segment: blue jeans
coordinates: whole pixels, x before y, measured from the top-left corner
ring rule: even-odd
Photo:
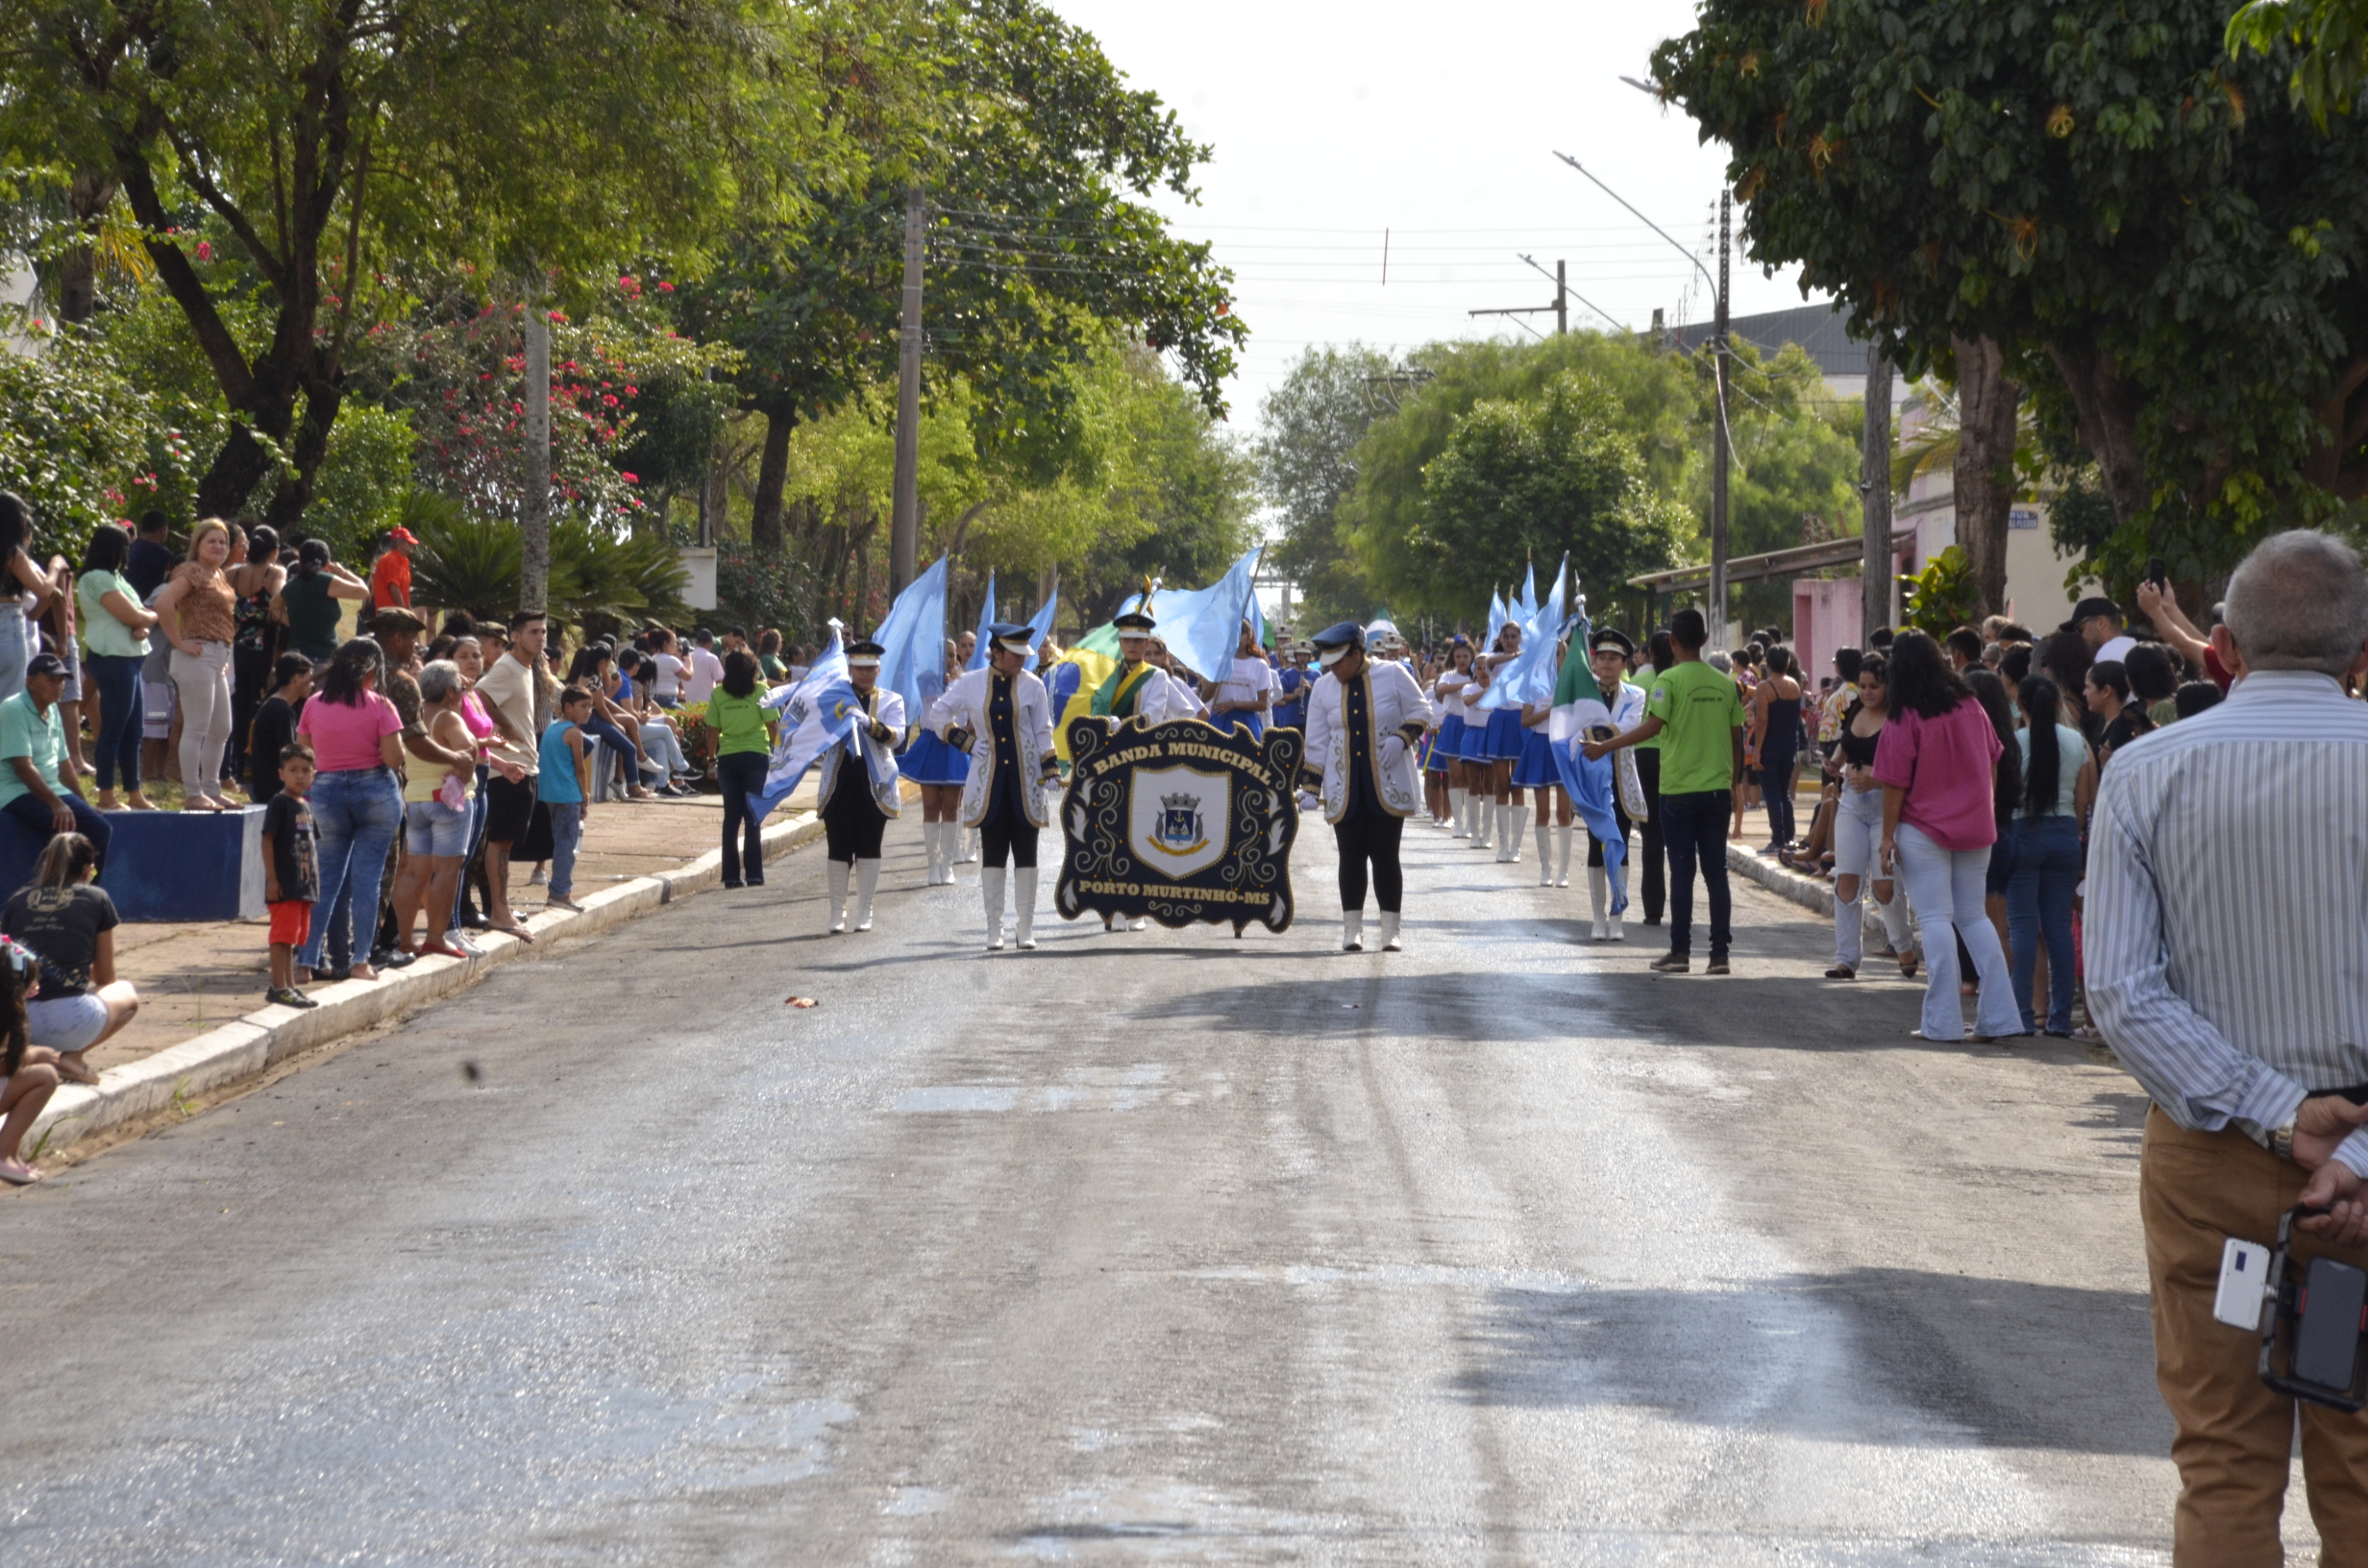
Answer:
[[[125,789],[136,793],[141,787],[140,747],[144,719],[144,697],[140,675],[143,657],[89,654],[84,666],[99,695],[101,710],[95,765],[99,791],[114,790],[119,773]]]
[[[318,774],[308,799],[314,819],[320,888],[311,929],[298,965],[319,970],[333,926],[339,927],[339,956],[350,956],[345,931],[359,923],[365,951],[378,927],[381,890],[388,853],[404,816],[404,804],[392,770],[383,767],[329,772]]]
[[[553,837],[553,850],[547,887],[547,894],[553,897],[568,897],[572,893],[574,864],[581,842],[583,803],[546,801]]]
[[[717,759],[717,777],[723,793],[722,874],[727,885],[761,885],[763,881],[762,823],[749,808],[747,796],[762,792],[770,765],[770,755],[762,750],[725,753]]]
[[[1734,801],[1731,790],[1660,795],[1662,834],[1669,864],[1669,934],[1671,954],[1687,957],[1690,950],[1693,878],[1697,861],[1708,891],[1710,956],[1714,961],[1728,957],[1731,940],[1732,897],[1725,843]]]
[[[471,866],[479,854],[483,842],[487,811],[485,784],[492,772],[488,765],[481,763],[478,767],[470,806],[470,826],[466,848],[447,929],[456,931],[461,928],[462,915],[467,901]]]
[[[12,798],[0,808],[21,827],[36,835],[34,849],[37,856],[56,833],[52,812],[30,793]],[[89,840],[97,853],[99,870],[104,870],[111,830],[105,816],[75,794],[63,791],[59,797],[74,814],[77,831]]]
[[[2007,891],[2012,980],[2025,1032],[2035,1030],[2033,996],[2038,941],[2043,934],[2048,947],[2050,992],[2046,1029],[2055,1034],[2069,1034],[2076,981],[2072,913],[2076,889],[2083,874],[2084,857],[2077,823],[2070,816],[2018,820],[2015,861]]]

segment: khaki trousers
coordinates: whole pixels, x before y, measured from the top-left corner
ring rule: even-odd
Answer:
[[[2281,1216],[2297,1202],[2307,1173],[2278,1159],[2238,1131],[2201,1133],[2183,1130],[2156,1108],[2146,1120],[2141,1160],[2140,1204],[2148,1258],[2158,1387],[2176,1425],[2172,1455],[2183,1482],[2175,1521],[2175,1568],[2277,1568],[2285,1561],[2279,1532],[2298,1409],[2307,1503],[2322,1539],[2321,1568],[2368,1568],[2368,1414],[2348,1414],[2273,1392],[2257,1377],[2258,1337],[2212,1317],[2224,1240],[2230,1237],[2273,1245]],[[2368,1267],[2368,1254],[2315,1247],[2297,1230],[2292,1256],[2297,1262],[2325,1252]]]

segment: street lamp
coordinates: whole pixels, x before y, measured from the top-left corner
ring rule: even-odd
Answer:
[[[1709,627],[1712,649],[1723,649],[1726,643],[1729,480],[1732,444],[1728,411],[1729,309],[1728,277],[1731,214],[1731,193],[1721,187],[1717,276],[1714,278],[1702,260],[1570,156],[1558,151],[1553,155],[1581,174],[1684,256],[1714,288],[1714,307],[1713,345],[1716,414],[1714,441],[1711,532],[1712,556],[1708,597],[1713,609]],[[1658,97],[1648,86],[1622,76],[1627,84]]]

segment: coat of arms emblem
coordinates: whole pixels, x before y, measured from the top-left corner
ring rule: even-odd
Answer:
[[[1131,839],[1147,872],[1180,881],[1221,858],[1226,848],[1225,815],[1230,805],[1232,776],[1182,766],[1164,769],[1139,769],[1132,779]]]

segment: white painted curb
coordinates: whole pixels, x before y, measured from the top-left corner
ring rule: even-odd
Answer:
[[[580,913],[551,910],[525,920],[536,943],[491,932],[471,933],[483,954],[474,958],[426,956],[375,981],[351,980],[308,992],[322,1004],[308,1011],[272,1005],[131,1064],[107,1068],[96,1086],[62,1085],[25,1137],[22,1150],[47,1155],[90,1136],[149,1116],[258,1074],[288,1058],[458,992],[498,966],[542,953],[562,940],[594,936],[721,882],[721,846],[693,859],[678,870],[638,877],[584,896]],[[822,836],[824,826],[817,813],[801,812],[763,830],[766,854],[787,853]]]

